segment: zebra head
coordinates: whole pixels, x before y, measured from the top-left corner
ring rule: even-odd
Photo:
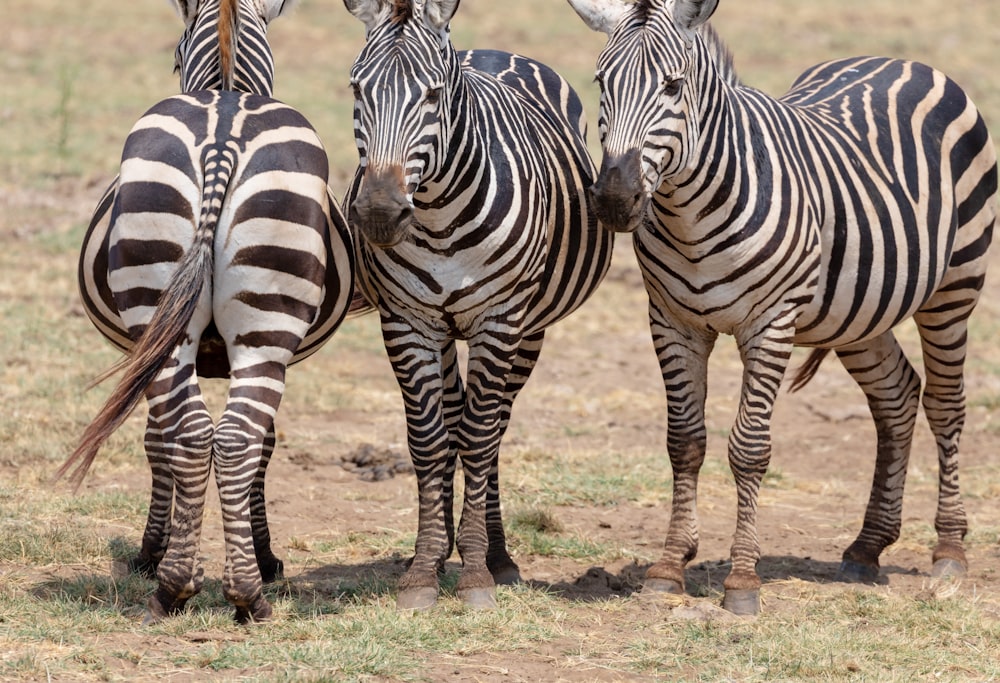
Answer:
[[[388,248],[401,243],[414,220],[414,194],[422,183],[440,170],[450,133],[452,100],[460,70],[458,57],[450,42],[448,25],[460,0],[344,0],[347,9],[367,27],[366,43],[351,69],[350,80],[355,97],[354,126],[359,158],[360,188],[349,208],[349,220],[372,246]]]
[[[696,76],[692,72],[695,30],[709,19],[719,0],[568,0],[590,29],[608,34],[608,42],[597,61],[596,78],[601,90],[598,124],[603,151],[603,160],[598,178],[590,191],[598,218],[608,229],[630,232],[642,225],[651,194],[687,167],[693,157],[698,138],[695,88],[690,87]]]
[[[182,93],[200,90],[234,90],[269,96],[273,93],[274,70],[272,56],[266,37],[267,24],[294,3],[290,0],[171,0],[186,26],[175,52],[175,71],[179,73]]]

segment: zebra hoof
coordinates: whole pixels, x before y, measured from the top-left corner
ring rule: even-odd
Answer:
[[[273,610],[270,604],[264,596],[260,595],[250,606],[243,606],[237,605],[234,618],[237,624],[244,625],[262,622],[270,620],[273,614]]]
[[[457,591],[457,595],[464,603],[468,607],[475,610],[491,610],[497,608],[496,592],[495,588],[469,588]]]
[[[950,558],[943,558],[934,562],[931,571],[931,577],[938,579],[958,579],[963,577],[967,571],[966,567],[958,561]]]
[[[129,573],[140,576],[147,579],[156,580],[157,563],[139,555],[128,560],[127,565]]]
[[[397,597],[396,606],[397,610],[414,611],[424,611],[428,610],[434,606],[437,600],[438,590],[436,587],[416,587],[404,589],[400,591]]]
[[[641,594],[673,594],[682,595],[685,593],[684,586],[676,581],[668,579],[658,578],[646,578],[641,589]]]
[[[176,606],[168,607],[157,597],[156,592],[148,599],[142,622],[143,627],[149,626],[158,623],[168,617],[179,612],[181,608]]]
[[[522,580],[518,567],[514,565],[499,568],[496,572],[491,572],[495,583],[498,585],[513,585],[520,584]]]
[[[272,561],[266,562],[262,565],[258,565],[263,584],[272,583],[283,577],[283,561],[277,558],[272,557]]]
[[[838,580],[854,583],[872,584],[877,583],[879,575],[879,567],[860,563],[853,560],[845,559],[842,562],[838,570],[837,575]]]
[[[724,609],[734,614],[744,616],[757,616],[760,612],[760,600],[759,589],[741,589],[739,590],[726,590],[724,595],[723,604]]]

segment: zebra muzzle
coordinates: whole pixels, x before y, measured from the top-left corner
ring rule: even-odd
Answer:
[[[412,205],[397,183],[385,182],[386,176],[376,176],[371,179],[366,178],[359,194],[349,207],[348,220],[370,245],[380,248],[389,248],[397,245],[403,240],[408,229],[414,221],[414,213]]]
[[[605,156],[596,182],[588,190],[588,196],[593,211],[602,225],[607,229],[616,232],[633,232],[640,224],[647,204],[645,191],[643,187],[639,153],[635,151],[618,156]]]

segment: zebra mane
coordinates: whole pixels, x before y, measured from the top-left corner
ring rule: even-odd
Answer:
[[[726,44],[719,35],[709,21],[697,29],[698,34],[704,44],[706,49],[716,66],[719,76],[729,85],[736,87],[742,84],[735,68],[733,55]]]
[[[411,0],[394,0],[390,20],[394,24],[402,24],[409,20],[413,15],[413,6]]]
[[[723,40],[718,34],[710,22],[706,22],[696,29],[697,34],[701,37],[709,55],[715,64],[719,75],[726,83],[734,87],[742,84],[735,69],[733,55]],[[658,0],[635,0],[637,18],[643,22],[648,21],[652,14],[657,9],[656,4]]]
[[[218,27],[220,68],[223,90],[234,90],[236,59],[238,48],[239,22],[239,0],[221,0]]]

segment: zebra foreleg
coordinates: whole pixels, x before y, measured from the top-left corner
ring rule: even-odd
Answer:
[[[448,516],[445,509],[445,492],[455,473],[453,439],[447,427],[444,415],[443,369],[440,350],[432,348],[421,337],[410,332],[406,322],[383,313],[382,326],[387,352],[403,397],[406,416],[408,445],[418,483],[418,528],[414,555],[410,564],[398,583],[397,608],[403,610],[427,610],[435,604],[439,589],[439,569],[452,550]]]
[[[685,565],[696,556],[698,547],[697,487],[699,474],[706,452],[705,404],[707,383],[707,361],[715,340],[715,335],[680,334],[671,326],[660,320],[658,312],[652,309],[650,315],[652,336],[667,396],[667,448],[673,475],[673,494],[669,526],[661,558],[647,569],[642,592],[684,593],[685,587]]]
[[[751,615],[759,613],[761,580],[756,569],[761,554],[757,529],[757,513],[760,485],[768,467],[771,454],[771,422],[774,404],[791,355],[795,308],[773,321],[759,332],[745,337],[738,332],[736,338],[744,368],[740,401],[736,419],[729,438],[729,462],[737,490],[737,520],[731,552],[732,568],[723,583],[725,591],[723,607],[736,614]]]
[[[839,574],[845,580],[871,583],[878,579],[880,553],[899,538],[904,487],[919,402],[920,380],[891,331],[871,341],[836,350],[841,362],[865,393],[877,432],[877,454],[871,491],[861,532],[844,552]]]
[[[465,477],[465,488],[462,515],[457,536],[457,547],[464,565],[455,591],[467,605],[476,609],[489,609],[496,607],[496,583],[486,563],[490,543],[486,524],[488,492],[491,471],[496,467],[501,435],[501,411],[508,382],[521,340],[511,333],[512,326],[499,323],[470,340],[467,401],[459,431],[460,456]]]

